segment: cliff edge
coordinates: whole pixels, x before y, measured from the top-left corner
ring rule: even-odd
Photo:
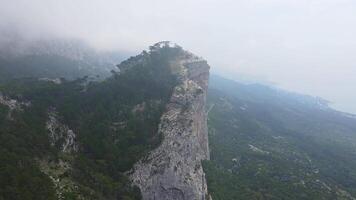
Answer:
[[[148,200],[202,200],[207,199],[207,187],[201,161],[209,159],[209,154],[207,124],[207,115],[205,109],[209,75],[209,66],[206,61],[188,52],[185,51],[177,60],[172,60],[170,68],[177,77],[179,81],[173,92],[166,109],[161,118],[158,130],[163,137],[160,146],[153,150],[144,158],[135,164],[131,176],[132,183],[139,187],[141,191],[143,199]],[[162,42],[152,46],[155,48],[168,48],[171,44],[167,42]]]

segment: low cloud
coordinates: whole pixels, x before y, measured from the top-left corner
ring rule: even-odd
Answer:
[[[99,49],[118,49],[138,52],[150,45],[161,40],[171,40],[196,53],[206,58],[213,67],[214,72],[233,76],[243,74],[276,83],[280,87],[295,91],[323,97],[336,103],[337,107],[344,110],[356,113],[356,106],[351,102],[356,102],[356,97],[353,93],[356,89],[356,63],[353,58],[356,51],[356,2],[351,0],[202,0],[154,0],[150,1],[136,0],[125,1],[119,0],[64,0],[60,1],[52,0],[2,0],[0,8],[0,27],[1,35],[15,29],[23,38],[30,39],[49,37],[77,37],[88,41]]]

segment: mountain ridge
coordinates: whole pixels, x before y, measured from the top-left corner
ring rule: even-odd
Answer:
[[[175,88],[167,105],[167,109],[162,116],[158,131],[163,133],[163,140],[159,147],[150,152],[147,157],[135,164],[131,178],[134,184],[138,185],[141,190],[144,199],[150,200],[159,199],[166,200],[175,199],[179,200],[190,199],[208,199],[208,195],[204,172],[201,164],[202,160],[208,160],[210,156],[209,151],[207,133],[207,118],[205,110],[206,95],[208,86],[209,67],[206,61],[188,53],[183,56],[183,58],[172,64],[180,82]],[[156,44],[154,48],[166,48],[170,44],[166,42]]]
[[[141,159],[166,142],[163,129],[172,128],[171,124],[161,120],[162,115],[167,116],[168,108],[178,107],[187,115],[187,119],[177,120],[185,122],[179,127],[188,129],[197,128],[193,133],[201,135],[189,143],[199,157],[193,162],[197,164],[200,184],[190,195],[206,187],[203,183],[201,160],[208,157],[208,148],[206,128],[205,103],[209,68],[207,63],[177,45],[172,46],[165,41],[152,46],[149,50],[132,57],[118,65],[119,70],[111,72],[111,76],[101,81],[92,81],[88,76],[73,80],[48,76],[40,79],[36,76],[13,79],[0,83],[1,98],[0,103],[0,165],[5,167],[0,173],[0,184],[5,186],[0,189],[0,198],[13,199],[66,199],[142,199],[140,189],[132,184],[127,173]],[[191,120],[187,113],[192,113],[198,120]],[[147,198],[146,191],[142,190],[143,198]],[[205,142],[199,143],[198,138]],[[189,170],[195,169],[190,166]]]

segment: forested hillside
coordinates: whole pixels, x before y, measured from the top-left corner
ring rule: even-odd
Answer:
[[[140,199],[140,193],[138,189],[133,187],[127,177],[126,173],[136,161],[160,143],[161,135],[157,131],[159,120],[174,87],[177,83],[176,77],[169,66],[183,51],[180,47],[154,46],[150,51],[131,58],[119,65],[121,72],[114,72],[110,78],[100,82],[92,82],[86,78],[82,78],[71,81],[63,79],[59,82],[50,79],[24,78],[8,80],[0,85],[0,186],[0,199]]]
[[[355,199],[356,193],[356,117],[352,115],[338,112],[327,107],[326,101],[312,97],[299,95],[256,84],[247,85],[224,79],[213,75],[211,79],[208,101],[209,105],[209,139],[211,155],[211,160],[204,163],[208,184],[208,190],[214,200],[253,199],[331,199]]]

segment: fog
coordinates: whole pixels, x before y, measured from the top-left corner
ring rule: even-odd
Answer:
[[[72,37],[84,39],[97,48],[106,50],[115,49],[135,52],[139,52],[158,41],[165,40],[173,41],[208,60],[214,73],[220,74],[232,78],[242,77],[262,82],[271,83],[279,87],[289,90],[321,97],[331,101],[334,107],[344,111],[356,113],[356,42],[356,1],[352,0],[155,0],[143,1],[133,0],[127,1],[115,0],[0,0],[0,29],[1,33],[15,30],[23,35],[27,40],[48,37]]]

